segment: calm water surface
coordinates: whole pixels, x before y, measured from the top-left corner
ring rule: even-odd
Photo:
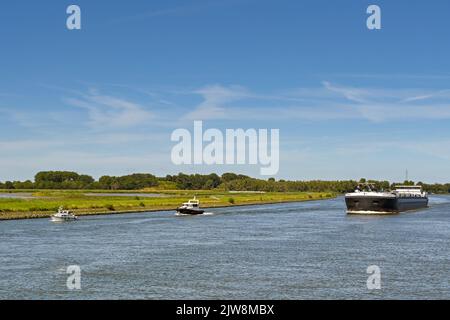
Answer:
[[[36,198],[31,194],[33,193],[26,193],[22,192],[20,193],[0,193],[0,198],[13,199],[27,199]]]
[[[74,223],[54,224],[45,219],[0,222],[0,299],[134,299],[313,299],[387,299],[450,298],[450,197],[431,198],[431,208],[424,210],[392,216],[346,216],[342,197],[332,200],[274,205],[215,209],[213,214],[193,217],[178,217],[171,212],[85,217]],[[70,265],[80,265],[82,272],[82,290],[71,291],[66,288],[66,268]],[[369,291],[366,285],[368,265],[379,265],[382,273],[382,290]]]

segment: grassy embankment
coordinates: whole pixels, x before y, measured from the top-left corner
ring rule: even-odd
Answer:
[[[298,192],[276,193],[254,193],[218,191],[166,190],[162,191],[158,190],[132,191],[94,191],[78,190],[74,191],[62,190],[29,190],[35,198],[23,199],[0,198],[0,220],[35,218],[41,218],[48,217],[55,212],[59,206],[69,209],[79,215],[110,214],[120,213],[165,210],[172,210],[195,195],[201,202],[202,207],[214,207],[274,203],[304,201],[331,198],[336,195],[330,193]],[[159,193],[160,197],[146,197],[137,195],[123,196],[111,196],[107,195],[87,196],[86,193],[127,193],[138,194],[147,192]],[[4,190],[0,192],[10,192]]]

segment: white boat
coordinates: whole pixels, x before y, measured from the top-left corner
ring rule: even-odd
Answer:
[[[196,215],[203,214],[205,210],[201,210],[200,207],[200,202],[194,197],[195,198],[188,201],[189,202],[183,203],[180,207],[176,209],[177,213],[181,214],[190,215]]]
[[[60,206],[57,213],[51,216],[51,221],[56,222],[61,222],[72,221],[77,220],[77,217],[72,213],[68,210],[65,210],[61,207]]]

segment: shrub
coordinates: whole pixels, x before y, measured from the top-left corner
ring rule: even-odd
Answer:
[[[29,211],[33,212],[42,211],[48,211],[48,209],[43,207],[31,207],[30,206]]]
[[[234,204],[235,202],[234,198],[229,198],[228,201],[230,204]]]
[[[108,205],[105,205],[105,208],[111,211],[115,211],[115,209],[114,205],[110,204],[106,204]]]

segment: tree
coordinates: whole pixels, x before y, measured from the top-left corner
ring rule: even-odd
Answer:
[[[35,174],[35,187],[45,189],[79,189],[88,188],[95,180],[91,176],[85,175],[80,175],[76,172],[64,171],[45,171]]]
[[[14,184],[10,181],[6,181],[5,184],[5,189],[14,189]]]

